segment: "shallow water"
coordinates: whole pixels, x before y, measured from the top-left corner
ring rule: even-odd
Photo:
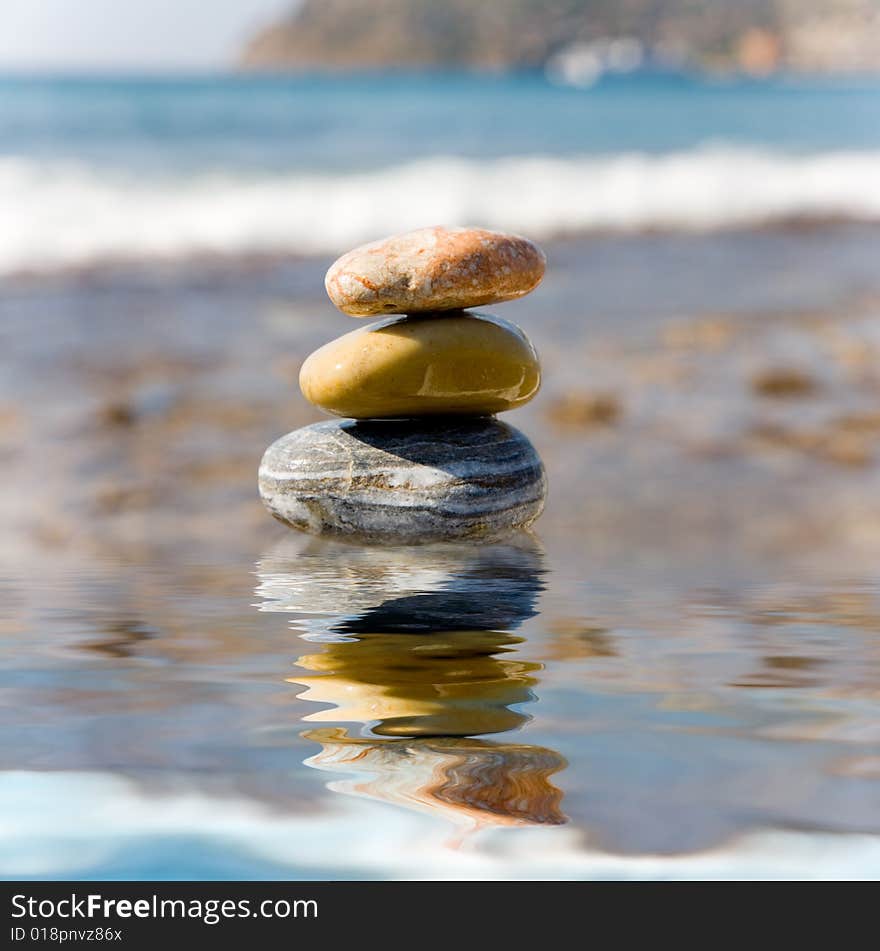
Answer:
[[[6,579],[2,666],[4,686],[0,796],[4,826],[0,868],[6,877],[486,877],[872,876],[880,867],[878,684],[880,595],[876,582],[746,579],[722,586],[647,572],[587,571],[532,535],[487,547],[358,548],[291,535],[283,537],[255,561],[185,564],[109,566]]]

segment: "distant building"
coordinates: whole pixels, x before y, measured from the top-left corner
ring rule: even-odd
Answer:
[[[545,72],[551,81],[583,88],[590,86],[606,73],[627,73],[636,70],[643,64],[645,53],[642,43],[634,37],[604,38],[588,42],[573,42],[553,55],[546,63]]]

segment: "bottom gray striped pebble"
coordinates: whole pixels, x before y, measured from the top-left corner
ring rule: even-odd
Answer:
[[[336,534],[376,540],[416,542],[471,538],[497,538],[532,523],[542,511],[546,494],[546,478],[541,460],[528,439],[516,429],[491,417],[462,420],[330,421],[310,425],[281,437],[266,450],[259,471],[259,490],[269,513],[294,527],[315,534]]]

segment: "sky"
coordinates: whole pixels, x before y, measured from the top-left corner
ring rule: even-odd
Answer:
[[[294,8],[294,0],[1,0],[2,26],[0,33],[0,69],[104,69],[155,70],[179,68],[197,69],[222,67],[233,62],[245,39],[261,26]]]

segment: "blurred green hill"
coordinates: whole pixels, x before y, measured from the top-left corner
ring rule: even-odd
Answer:
[[[565,56],[593,57],[602,67],[631,68],[643,63],[712,70],[737,70],[758,74],[784,69],[807,72],[880,70],[880,0],[480,0],[305,0],[284,19],[263,29],[246,45],[239,64],[245,68],[298,70],[311,69],[347,70],[398,67],[460,66],[496,70],[541,66]]]

